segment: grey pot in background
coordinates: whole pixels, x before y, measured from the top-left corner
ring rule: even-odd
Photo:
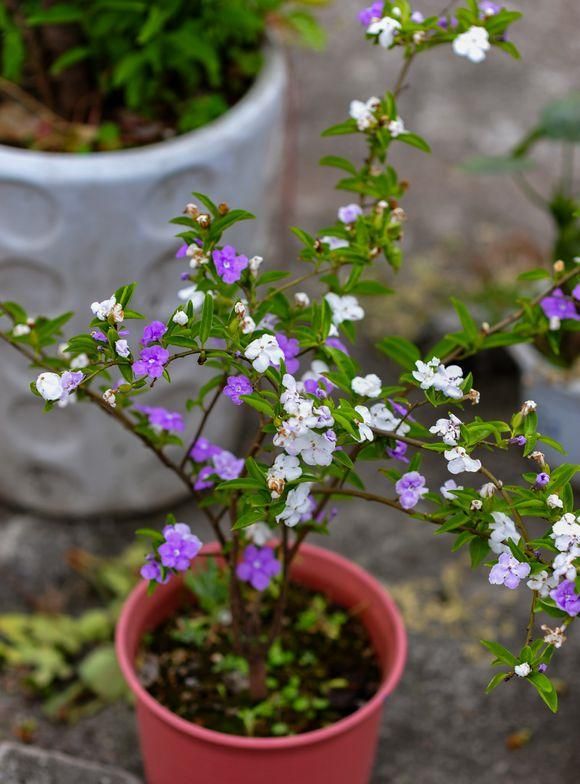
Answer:
[[[274,47],[268,49],[265,66],[252,88],[225,116],[199,130],[140,149],[82,155],[35,152],[0,146],[0,299],[19,301],[32,314],[52,315],[73,309],[78,314],[68,328],[70,334],[85,329],[91,318],[90,302],[107,298],[124,282],[140,281],[134,305],[150,318],[166,318],[178,301],[179,274],[187,265],[174,260],[177,228],[168,224],[191,198],[191,191],[202,191],[215,199],[254,212],[259,220],[240,224],[227,237],[246,255],[264,252],[269,228],[277,210],[276,184],[283,144],[287,74],[283,53]],[[44,513],[72,516],[113,512],[132,513],[164,505],[184,495],[179,481],[116,423],[88,405],[72,405],[43,416],[41,403],[28,391],[32,375],[25,361],[7,346],[0,346],[0,356],[4,370],[0,377],[0,499]],[[181,368],[172,366],[172,385],[160,384],[146,402],[183,411],[183,404],[209,377],[208,371],[193,363]],[[235,407],[222,400],[209,435],[225,447],[235,448],[237,432]],[[130,321],[132,346],[137,344],[142,324]]]
[[[529,345],[522,344],[510,347],[510,351],[521,371],[522,394],[526,400],[531,399],[537,403],[538,425],[540,432],[557,440],[567,449],[567,455],[562,455],[549,447],[541,446],[550,465],[558,465],[564,462],[580,464],[580,418],[578,414],[580,410],[580,379],[569,379],[557,368],[546,361],[539,352]]]

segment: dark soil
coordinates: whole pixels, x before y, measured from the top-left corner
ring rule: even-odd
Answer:
[[[262,703],[253,702],[249,693],[246,661],[233,654],[231,626],[213,621],[200,608],[189,604],[144,640],[139,666],[141,679],[148,691],[162,704],[181,717],[204,727],[230,734],[268,737],[297,734],[325,727],[351,714],[371,699],[380,685],[381,673],[368,633],[359,619],[338,606],[329,604],[323,596],[298,585],[292,585],[289,591],[286,621],[280,639],[271,649],[267,663],[269,695]],[[261,613],[266,623],[272,614],[273,594],[263,596]]]

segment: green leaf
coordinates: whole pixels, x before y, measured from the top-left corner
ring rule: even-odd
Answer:
[[[580,143],[580,93],[573,93],[567,97],[553,102],[543,110],[540,120],[540,127],[546,137],[555,140],[576,143]]]
[[[36,12],[27,18],[27,24],[31,26],[63,24],[81,22],[84,17],[84,12],[80,7],[76,8],[71,4],[66,4],[56,4],[44,10]]]
[[[323,131],[321,135],[323,137],[328,137],[332,136],[349,134],[358,132],[358,128],[354,119],[350,119],[343,122],[332,126]]]
[[[481,644],[499,660],[509,666],[513,667],[518,664],[518,660],[510,651],[500,644],[494,641],[484,640],[480,640]]]
[[[536,167],[534,162],[529,159],[522,157],[515,157],[507,156],[476,156],[468,160],[461,164],[460,168],[464,171],[471,174],[481,175],[514,174],[531,170]]]
[[[215,204],[210,198],[203,194],[199,192],[193,192],[192,195],[199,201],[203,204],[205,208],[209,211],[212,216],[217,218],[219,216],[219,212],[218,208]]]
[[[79,46],[70,49],[65,52],[53,62],[50,68],[50,75],[57,76],[68,68],[86,59],[92,54],[90,48]]]
[[[128,690],[118,664],[115,651],[114,645],[108,644],[99,647],[89,653],[81,662],[78,668],[79,677],[97,696],[109,702],[114,702],[127,694]]]
[[[329,155],[320,159],[319,164],[323,166],[333,167],[341,169],[353,175],[357,174],[356,167],[347,159],[339,156]]]
[[[472,568],[477,567],[486,557],[490,550],[487,539],[479,537],[470,542],[469,548]]]
[[[479,334],[479,330],[477,325],[467,308],[461,301],[453,297],[452,296],[451,301],[460,321],[466,336],[469,338],[470,342],[476,343]]]
[[[214,305],[213,297],[208,291],[205,296],[201,314],[199,333],[199,337],[202,345],[204,346],[210,335],[213,321]]]
[[[260,521],[264,520],[264,510],[260,508],[256,509],[252,509],[240,516],[231,530],[239,530]]]
[[[403,142],[418,149],[427,153],[431,153],[431,149],[428,143],[423,138],[416,134],[405,132],[407,133],[400,134],[397,138],[398,140]]]
[[[246,395],[240,395],[240,398],[249,405],[256,410],[267,415],[268,417],[273,418],[275,413],[273,407],[267,402],[257,393],[254,393]]]
[[[417,361],[420,360],[421,356],[419,349],[407,339],[400,337],[386,337],[377,344],[377,348],[407,370],[413,370]]]
[[[525,679],[533,685],[542,699],[552,712],[556,713],[558,709],[558,697],[555,689],[550,679],[541,673],[533,672]]]
[[[502,683],[505,682],[506,673],[497,673],[492,677],[487,686],[484,693],[489,693]]]

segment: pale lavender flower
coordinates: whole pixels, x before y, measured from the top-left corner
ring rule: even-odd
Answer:
[[[144,327],[143,335],[140,341],[142,345],[147,346],[154,342],[159,341],[167,331],[166,325],[160,321],[154,321]]]
[[[341,351],[347,355],[349,355],[349,351],[339,338],[335,337],[328,337],[325,344],[331,348]]]
[[[243,255],[237,255],[234,247],[230,245],[226,245],[222,250],[214,250],[212,256],[217,272],[224,282],[230,284],[236,282],[240,279],[243,270],[247,268],[249,263],[248,258]]]
[[[410,462],[406,455],[408,449],[408,445],[404,442],[396,440],[394,448],[387,447],[386,452],[390,458],[398,460],[405,463],[409,463]]]
[[[146,555],[146,560],[140,570],[140,574],[143,579],[150,581],[154,581],[161,584],[167,583],[169,579],[169,574],[166,574],[164,578],[160,564],[158,562],[154,553],[150,553]]]
[[[191,561],[198,553],[202,546],[202,544],[198,537],[192,533],[190,528],[187,524],[181,523],[176,524],[165,527],[163,531],[165,541],[158,549],[159,554],[163,566],[174,569],[177,571],[184,571],[188,569]]]
[[[63,392],[67,395],[71,394],[81,383],[84,377],[84,373],[80,371],[65,371],[61,377],[61,383]]]
[[[194,482],[194,490],[199,491],[211,488],[215,485],[214,481],[208,478],[214,474],[215,474],[215,469],[210,466],[203,466]]]
[[[299,343],[297,339],[287,337],[283,332],[278,332],[275,336],[279,346],[283,353],[286,367],[288,373],[293,374],[297,372],[299,368],[299,360],[296,358],[300,349]]]
[[[501,10],[501,6],[497,3],[490,0],[480,0],[479,6],[480,6],[481,15],[483,18],[492,16],[497,14]]]
[[[135,375],[140,376],[145,375],[149,378],[154,379],[159,378],[163,373],[165,365],[169,359],[170,354],[168,350],[160,346],[145,347],[141,351],[139,360],[133,363],[132,368]]]
[[[250,545],[245,550],[243,556],[243,560],[237,565],[236,574],[239,579],[250,584],[255,590],[262,591],[268,587],[272,578],[279,574],[281,570],[281,565],[279,561],[275,556],[274,551],[268,547],[261,548]]]
[[[555,589],[550,592],[550,596],[555,602],[558,607],[569,615],[573,617],[580,613],[580,597],[575,590],[575,583],[570,580],[564,580]]]
[[[517,588],[521,580],[528,576],[530,572],[530,564],[520,562],[510,553],[503,552],[499,557],[498,563],[493,566],[489,575],[489,581],[491,584],[502,585],[512,590]]]
[[[223,390],[223,394],[230,398],[235,405],[242,405],[244,401],[239,397],[242,395],[247,395],[252,393],[253,389],[251,382],[245,375],[240,374],[235,376],[229,376],[227,379],[227,383]]]
[[[519,435],[509,439],[509,443],[513,445],[516,445],[521,447],[525,446],[527,442],[527,438],[523,435]]]
[[[414,11],[411,15],[410,20],[411,18],[411,21],[417,24],[421,24],[424,22],[425,18],[423,13],[419,11]]]
[[[402,508],[406,510],[414,508],[423,496],[429,491],[425,484],[425,477],[415,470],[404,474],[395,485],[395,490],[399,498],[399,502]]]
[[[107,343],[108,341],[107,336],[101,331],[103,330],[96,329],[90,332],[91,336],[95,341],[100,342]]]
[[[238,478],[242,472],[244,467],[244,458],[237,459],[230,451],[223,450],[218,454],[213,456],[212,461],[214,468],[214,472],[224,481]]]
[[[208,460],[219,454],[222,450],[220,447],[212,443],[204,437],[199,437],[194,444],[190,452],[190,457],[196,462],[200,463]]]
[[[182,259],[180,258],[185,258],[187,255],[188,246],[186,242],[180,246],[175,255],[175,258]]]
[[[358,217],[363,214],[363,211],[359,204],[352,203],[347,205],[340,207],[338,211],[338,217],[341,222],[345,224],[350,224],[355,223]]]
[[[374,19],[380,19],[383,14],[384,2],[381,0],[374,2],[369,6],[358,12],[357,18],[361,25],[365,27],[368,27]]]
[[[550,481],[550,475],[545,472],[541,472],[537,474],[534,486],[534,488],[539,489],[544,488]]]

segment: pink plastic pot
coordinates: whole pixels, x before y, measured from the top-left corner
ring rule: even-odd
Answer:
[[[292,579],[324,594],[346,608],[357,607],[371,636],[384,673],[380,689],[370,701],[356,712],[329,727],[287,738],[252,738],[233,736],[202,728],[175,715],[155,700],[140,684],[134,668],[135,657],[143,634],[159,625],[178,605],[184,588],[177,577],[148,597],[146,584],[142,583],[132,592],[123,609],[117,630],[116,645],[120,666],[135,697],[140,740],[148,784],[327,784],[368,784],[374,759],[383,704],[401,677],[406,656],[406,635],[400,615],[393,601],[382,586],[364,570],[340,556],[315,546],[304,544],[292,566]],[[218,553],[219,547],[213,544],[204,548],[205,553]]]

